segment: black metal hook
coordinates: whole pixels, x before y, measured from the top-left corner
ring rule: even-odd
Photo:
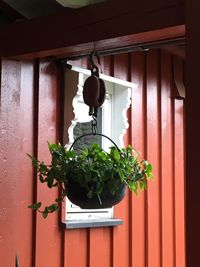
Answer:
[[[93,67],[97,67],[97,66],[94,62],[94,57],[96,52],[94,49],[89,55],[89,60],[92,68]]]
[[[91,65],[91,69],[92,75],[97,76],[95,77],[99,77],[99,71],[98,67],[95,63],[94,61],[94,57],[96,56],[98,64],[101,65],[100,58],[99,54],[96,52],[95,48],[94,46],[94,50],[89,54],[89,61]]]
[[[73,147],[76,142],[82,138],[86,136],[96,135],[99,136],[107,138],[118,150],[119,152],[120,150],[120,149],[116,143],[109,137],[103,134],[99,133],[94,133],[96,134],[92,133],[87,133],[85,134],[84,134],[75,139],[71,146],[70,146],[69,150],[72,150]]]

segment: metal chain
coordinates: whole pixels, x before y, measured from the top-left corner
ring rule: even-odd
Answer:
[[[95,135],[99,132],[98,131],[97,118],[94,116],[92,116],[93,120],[91,122],[91,126],[92,134]]]

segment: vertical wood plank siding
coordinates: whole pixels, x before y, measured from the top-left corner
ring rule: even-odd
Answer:
[[[36,181],[36,177],[26,153],[37,155],[39,159],[50,160],[47,150],[47,141],[57,142],[61,133],[60,119],[62,107],[62,70],[53,63],[47,60],[41,60],[26,62],[20,62],[1,60],[0,125],[0,266],[5,267],[15,266],[15,256],[18,255],[20,267],[148,267],[185,267],[185,242],[184,177],[184,100],[172,98],[175,88],[173,69],[174,56],[160,50],[152,50],[147,52],[136,52],[102,58],[102,69],[105,74],[136,83],[138,87],[132,91],[132,104],[128,114],[130,126],[125,137],[125,143],[130,143],[139,151],[142,157],[146,157],[154,166],[155,180],[149,182],[147,191],[140,193],[137,197],[133,194],[128,192],[124,200],[115,207],[115,216],[123,219],[123,225],[114,228],[108,227],[104,228],[67,230],[60,223],[61,219],[60,214],[52,214],[45,220],[26,207],[35,200],[48,203],[59,194],[56,190],[49,191],[46,187]],[[79,60],[79,66],[87,66],[86,60]],[[183,72],[183,65],[180,64],[180,71]]]

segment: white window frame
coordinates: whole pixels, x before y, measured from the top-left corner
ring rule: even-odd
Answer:
[[[111,109],[109,115],[112,114],[110,131],[103,125],[102,129],[102,133],[109,136],[120,147],[124,147],[123,137],[129,127],[127,115],[127,111],[130,106],[131,102],[131,90],[137,87],[136,84],[125,81],[106,75],[100,74],[100,78],[104,80],[108,97],[111,99]],[[90,70],[74,67],[73,66],[71,70],[66,70],[65,77],[65,108],[64,121],[68,121],[68,116],[67,112],[70,104],[71,106],[72,104],[74,117],[71,121],[70,125],[67,124],[64,128],[64,140],[66,140],[66,134],[68,137],[68,142],[65,147],[69,148],[74,141],[73,136],[73,129],[79,119],[77,114],[80,107],[80,105],[83,101],[82,96],[83,84],[87,77],[91,75]],[[114,208],[104,209],[90,210],[82,209],[78,207],[73,204],[66,198],[66,221],[75,220],[81,221],[88,220],[109,219],[114,218]],[[104,142],[103,146],[106,150],[105,146],[110,146],[103,137]],[[104,113],[104,108],[101,112]],[[87,110],[90,108],[86,106]],[[86,114],[87,117],[88,110]]]

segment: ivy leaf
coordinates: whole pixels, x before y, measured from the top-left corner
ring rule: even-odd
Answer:
[[[53,204],[47,207],[46,210],[51,213],[55,211],[55,209],[56,211],[58,207],[57,204],[53,203]]]
[[[54,181],[54,177],[53,176],[49,176],[48,179],[47,184],[49,188],[52,188]]]
[[[129,184],[129,188],[134,191],[135,194],[138,195],[138,183],[133,181],[132,180]]]
[[[44,219],[46,219],[48,215],[48,213],[49,212],[46,211],[42,212],[42,215]]]
[[[41,202],[38,202],[32,205],[29,205],[28,208],[30,208],[34,210],[38,210],[41,206]]]
[[[115,148],[114,151],[114,159],[119,160],[120,160],[120,155],[118,149]]]
[[[37,167],[38,165],[38,160],[34,157],[27,153],[27,156],[31,159],[32,163],[32,165],[33,167]]]
[[[39,178],[40,182],[43,183],[45,182],[45,177],[44,179],[43,174],[40,173]]]
[[[147,188],[147,184],[145,180],[143,181],[141,181],[139,182],[140,188],[142,191],[146,189]]]
[[[54,200],[58,203],[61,203],[63,200],[63,198],[61,197]]]
[[[153,169],[152,165],[150,164],[148,164],[146,168],[146,171],[147,173],[151,173]]]
[[[124,180],[124,174],[121,168],[118,168],[117,170],[122,181]]]
[[[50,152],[52,152],[57,151],[58,147],[58,145],[56,144],[50,144],[48,141],[48,147]]]

